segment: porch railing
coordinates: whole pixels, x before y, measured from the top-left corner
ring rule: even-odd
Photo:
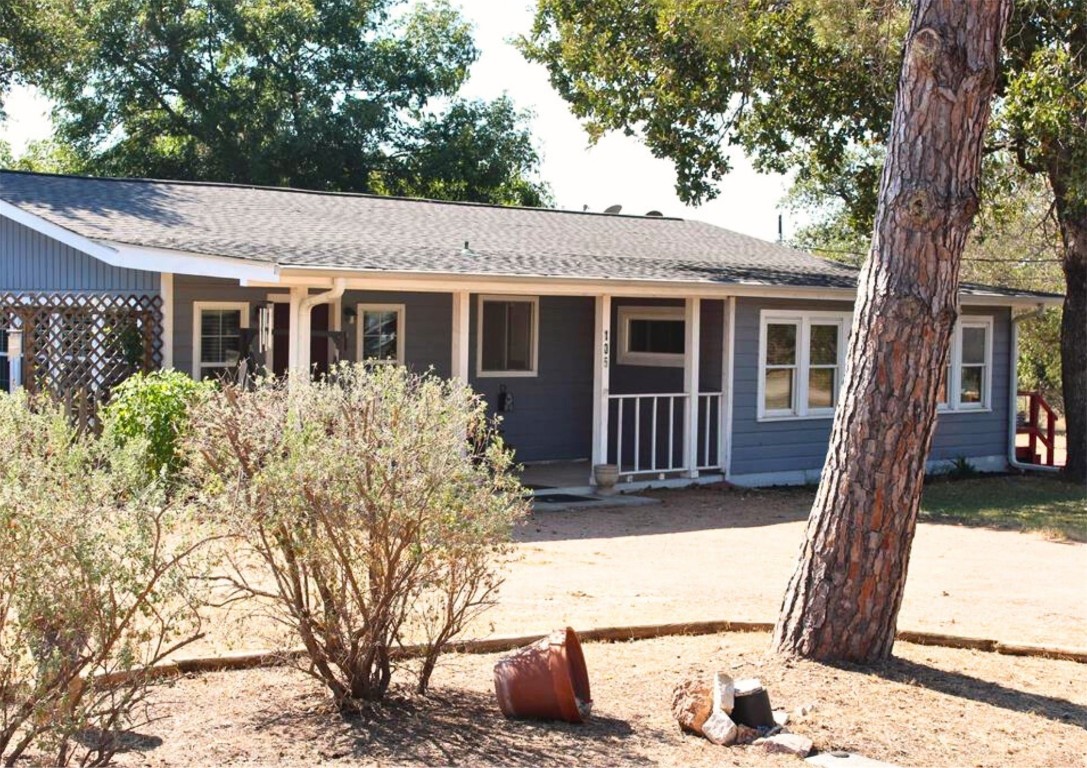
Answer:
[[[609,395],[609,421],[614,440],[609,440],[609,459],[619,467],[619,475],[624,476],[673,473],[682,471],[715,469],[720,467],[720,420],[721,392],[698,394],[696,454],[690,467],[684,463],[684,453],[689,395],[685,393],[646,393]]]
[[[1039,392],[1019,391],[1017,395],[1018,413],[1016,434],[1028,436],[1028,446],[1016,446],[1017,460],[1026,463],[1055,466],[1056,437],[1055,436],[1057,415],[1052,408]],[[1039,442],[1046,450],[1044,462],[1039,449]]]

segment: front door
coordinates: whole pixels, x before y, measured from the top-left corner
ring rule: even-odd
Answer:
[[[330,361],[329,312],[330,304],[318,304],[311,309],[311,343],[310,366],[315,378],[328,373]],[[274,321],[272,367],[273,374],[278,377],[286,375],[289,367],[289,349],[290,305],[285,302],[275,302],[274,307]]]

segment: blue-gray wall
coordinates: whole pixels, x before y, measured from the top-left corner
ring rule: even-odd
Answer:
[[[540,297],[539,304],[538,376],[532,377],[476,377],[478,297],[473,294],[471,303],[470,358],[471,383],[494,407],[503,384],[514,399],[514,410],[503,415],[503,435],[516,450],[516,459],[521,462],[557,459],[587,458],[591,455],[593,359],[594,299],[586,297]]]
[[[175,275],[174,280],[174,368],[191,375],[193,363],[194,302],[216,301],[249,302],[251,312],[256,303],[266,301],[268,294],[275,290],[241,287],[237,280]]]
[[[144,293],[153,293],[159,290],[159,273],[114,267],[0,215],[0,291],[70,291]]]
[[[852,311],[851,303],[739,298],[736,307],[735,359],[731,474],[735,476],[819,470],[823,466],[829,441],[832,417],[758,422],[757,417],[759,314],[761,309]],[[939,415],[931,456],[933,460],[951,459],[959,456],[974,457],[1000,456],[1007,452],[1010,313],[1007,308],[970,308],[963,310],[963,315],[993,316],[994,328],[991,410],[986,412],[952,413],[946,412]]]
[[[402,304],[405,308],[405,339],[404,362],[411,369],[421,373],[432,367],[437,375],[447,377],[451,374],[452,295],[439,293],[346,291],[342,299],[342,308],[354,310],[358,304]],[[342,326],[346,333],[349,359],[357,359],[357,333],[358,323],[357,318],[354,323],[344,322]]]

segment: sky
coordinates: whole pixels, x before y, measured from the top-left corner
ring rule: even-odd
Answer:
[[[590,148],[587,135],[560,97],[550,88],[544,66],[526,62],[509,41],[530,29],[533,4],[527,0],[459,0],[463,15],[475,25],[476,47],[482,52],[461,95],[489,99],[507,93],[518,107],[535,113],[531,125],[542,156],[541,177],[550,184],[557,206],[563,209],[601,211],[613,205],[621,205],[623,214],[642,214],[655,209],[666,215],[700,220],[767,240],[777,240],[779,212],[784,216],[784,236],[791,237],[797,223],[794,213],[779,208],[789,184],[784,176],[757,174],[740,152],[733,156],[734,170],[720,183],[720,197],[696,209],[682,204],[674,191],[675,175],[671,162],[655,158],[637,138],[612,133]],[[16,155],[32,140],[49,136],[49,102],[29,89],[16,87],[5,101],[8,122],[0,127],[0,138],[10,142]]]

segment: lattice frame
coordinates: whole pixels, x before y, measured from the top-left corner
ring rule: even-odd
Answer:
[[[22,331],[22,384],[31,395],[48,394],[66,403],[71,409],[92,420],[95,409],[107,399],[112,388],[136,371],[149,371],[161,367],[163,343],[162,297],[131,294],[73,293],[0,293],[0,329]]]

